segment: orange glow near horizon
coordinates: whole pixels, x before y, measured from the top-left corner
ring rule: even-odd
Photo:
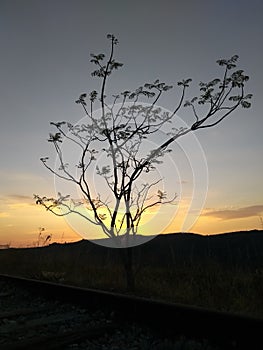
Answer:
[[[0,211],[0,244],[10,244],[11,247],[17,247],[36,246],[38,241],[39,228],[44,227],[43,235],[52,235],[51,243],[56,242],[62,243],[81,240],[83,237],[71,228],[64,218],[57,217],[49,212],[45,211],[43,207],[35,205],[32,201],[27,200],[23,202],[10,201],[5,206],[5,211]],[[202,234],[213,234],[243,230],[262,229],[262,224],[257,215],[247,217],[228,220],[220,219],[210,216],[200,215],[196,220],[192,226],[187,231]],[[183,204],[178,210],[175,216],[168,210],[163,207],[156,217],[163,228],[160,233],[173,233],[182,231],[182,223],[185,218],[185,208]],[[90,224],[87,226],[92,235],[84,238],[105,238],[106,236]],[[167,215],[170,216],[170,224],[167,220]],[[152,228],[157,222],[152,221]],[[151,222],[148,226],[151,227]]]

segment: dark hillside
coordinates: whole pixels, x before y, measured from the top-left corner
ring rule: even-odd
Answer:
[[[205,236],[189,233],[180,233],[161,235],[157,236],[147,243],[128,249],[133,249],[135,259],[137,263],[150,265],[157,267],[168,267],[175,264],[207,264],[212,262],[221,264],[227,267],[252,268],[254,269],[263,267],[263,231],[254,230]],[[59,263],[60,260],[66,260],[73,265],[77,261],[81,264],[91,264],[96,266],[108,264],[114,264],[119,263],[119,249],[105,247],[86,240],[82,240],[77,242],[65,244],[54,243],[46,247],[32,248],[13,248],[0,251],[0,272],[11,272],[12,269],[20,270],[26,268],[27,263],[29,271],[33,265],[33,261],[42,259],[48,262]]]

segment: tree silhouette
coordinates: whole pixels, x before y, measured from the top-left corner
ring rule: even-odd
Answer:
[[[242,70],[234,70],[239,56],[235,55],[229,59],[221,59],[216,62],[223,68],[222,77],[206,82],[199,82],[199,95],[186,100],[186,92],[192,80],[188,79],[177,82],[179,93],[178,101],[172,112],[163,111],[157,104],[162,96],[174,87],[158,80],[151,83],[146,83],[133,91],[124,91],[117,95],[113,95],[110,104],[106,95],[106,85],[111,74],[124,65],[114,59],[115,49],[118,41],[114,35],[108,33],[107,37],[110,42],[110,53],[108,58],[103,54],[91,54],[91,61],[97,68],[91,75],[101,80],[101,86],[100,91],[93,90],[89,93],[82,93],[76,101],[82,108],[88,121],[87,123],[74,125],[64,121],[50,123],[55,129],[55,133],[50,133],[48,141],[54,145],[59,165],[55,167],[49,166],[48,157],[41,158],[43,165],[58,178],[77,185],[81,193],[82,199],[75,199],[68,195],[64,195],[59,192],[56,198],[34,195],[37,204],[44,206],[47,210],[58,216],[64,216],[70,214],[78,215],[89,222],[100,227],[106,236],[114,241],[115,247],[128,247],[134,244],[140,223],[145,212],[151,208],[160,205],[172,203],[176,196],[169,198],[164,190],[159,188],[161,178],[155,181],[138,184],[142,175],[154,172],[166,154],[171,151],[168,147],[177,139],[196,130],[216,126],[239,107],[249,108],[252,94],[245,94],[244,87],[249,78]],[[184,107],[189,107],[194,119],[190,127],[172,127],[172,123],[178,111]],[[79,149],[79,157],[73,171],[65,160],[63,149],[63,142],[68,142]],[[162,130],[167,124],[171,124],[169,132],[159,145],[143,153],[145,143],[150,136]],[[94,190],[92,181],[88,175],[91,171],[102,178],[107,186],[108,191],[107,195],[102,195]],[[128,288],[133,288],[134,284],[131,260],[131,249],[127,248],[125,264]],[[97,160],[99,151],[106,160],[101,164]]]

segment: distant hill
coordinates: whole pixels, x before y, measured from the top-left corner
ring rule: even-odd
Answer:
[[[144,244],[132,248],[135,259],[141,263],[154,266],[170,266],[174,264],[204,264],[213,262],[235,267],[250,268],[254,268],[263,267],[263,230],[253,230],[251,231],[229,232],[229,233],[204,236],[199,234],[187,233],[161,234]],[[76,242],[64,244],[54,243],[46,247],[32,248],[14,248],[0,251],[0,266],[1,264],[1,257],[8,256],[22,256],[33,256],[39,254],[48,256],[51,260],[58,260],[60,256],[66,257],[73,261],[77,259],[84,264],[94,264],[98,265],[112,263],[119,263],[120,255],[116,252],[121,249],[105,247],[86,240],[82,240]]]
[[[136,246],[147,243],[152,239],[156,237],[156,235],[152,236],[145,236],[138,234],[137,235],[131,236],[128,237],[128,239],[124,236],[122,236],[122,247],[125,248]],[[91,242],[96,244],[111,248],[119,248],[119,246],[117,242],[116,243],[113,239],[105,238],[101,238],[103,239],[99,239],[91,240]]]
[[[205,236],[200,234],[188,233],[161,234],[144,244],[133,247],[134,256],[141,260],[144,260],[153,265],[168,265],[181,262],[188,263],[198,263],[212,261],[234,266],[250,267],[263,266],[263,230],[253,230],[251,231],[230,232],[222,234],[209,235]],[[87,240],[82,240],[77,242],[64,244],[54,243],[47,247],[39,248],[31,248],[23,249],[26,251],[39,249],[43,251],[52,252],[54,255],[66,252],[71,252],[72,256],[76,255],[84,257],[87,256],[96,263],[98,263],[106,258],[115,261],[118,259],[117,248],[108,248],[94,243]],[[140,237],[141,242],[144,237]]]

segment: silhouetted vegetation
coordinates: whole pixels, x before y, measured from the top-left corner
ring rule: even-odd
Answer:
[[[130,248],[133,252],[136,287],[135,294],[153,298],[158,298],[170,301],[202,306],[220,310],[238,312],[256,316],[263,317],[263,302],[262,298],[263,284],[263,231],[247,231],[207,236],[183,233],[158,236],[146,244]],[[54,243],[47,247],[0,250],[0,272],[80,286],[126,292],[126,279],[123,270],[121,255],[116,254],[116,249],[108,248],[83,240],[78,242],[66,244],[60,244]]]

